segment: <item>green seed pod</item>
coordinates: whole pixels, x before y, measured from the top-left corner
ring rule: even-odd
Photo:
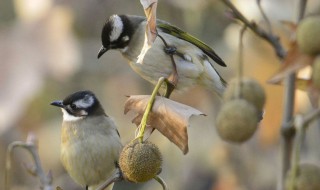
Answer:
[[[153,178],[161,171],[162,159],[161,153],[156,145],[148,141],[141,143],[137,141],[133,141],[126,145],[123,149],[120,155],[119,161],[119,165],[125,179],[129,181],[137,183],[141,182],[145,182]]]
[[[301,163],[298,167],[298,172],[295,180],[294,183],[295,190],[319,190],[320,188],[320,167],[314,164],[306,163],[302,164]],[[289,170],[286,177],[285,186],[286,188],[284,189],[289,190],[290,188],[290,184],[292,177],[293,173],[292,170]]]
[[[216,125],[217,131],[220,137],[225,140],[230,142],[241,143],[247,141],[253,135],[256,130],[258,123],[258,115],[255,107],[250,103],[245,100],[241,99],[236,99],[227,102],[223,105],[217,117],[216,121]]]
[[[262,112],[264,106],[266,101],[266,97],[265,92],[263,88],[256,80],[249,78],[242,78],[241,81],[241,85],[238,80],[239,79],[235,78],[230,81],[228,86],[225,92],[224,93],[223,98],[225,102],[235,99],[239,99],[238,98],[247,100],[249,102],[254,105],[259,112]],[[240,86],[240,94],[237,94],[237,90],[239,89],[239,84]]]
[[[309,16],[311,17],[307,17],[300,22],[297,29],[297,42],[300,50],[304,53],[312,55],[320,53],[320,40],[319,36],[320,32],[320,16]]]

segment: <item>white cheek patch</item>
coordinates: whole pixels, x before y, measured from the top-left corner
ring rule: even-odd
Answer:
[[[61,109],[63,113],[63,120],[66,121],[70,121],[68,122],[73,121],[77,121],[81,119],[83,119],[83,117],[76,117],[70,114],[65,110],[63,108]]]
[[[110,42],[116,41],[120,36],[123,31],[123,23],[121,19],[118,15],[115,15],[111,16],[110,21],[113,23],[113,27],[109,37],[110,38]]]
[[[92,96],[88,96],[88,95],[83,99],[81,99],[73,103],[75,104],[77,108],[83,108],[85,109],[92,106],[94,103],[94,98]]]

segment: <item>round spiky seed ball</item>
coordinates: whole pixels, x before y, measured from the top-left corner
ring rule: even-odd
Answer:
[[[133,141],[125,146],[120,154],[119,163],[120,168],[126,180],[137,183],[140,182],[145,182],[153,178],[161,171],[162,159],[161,153],[156,145],[148,141],[141,143],[137,141]]]
[[[230,81],[228,86],[226,90],[223,95],[223,98],[225,102],[226,102],[233,99],[237,99],[239,98],[244,99],[253,104],[257,109],[260,113],[263,109],[264,105],[266,101],[266,97],[265,92],[263,88],[256,80],[249,78],[243,77],[245,78],[241,78],[240,92],[240,96],[237,95],[237,90],[239,89],[239,85],[240,83],[238,78],[235,78]]]
[[[294,182],[295,190],[320,190],[320,167],[314,164],[306,163],[302,164],[301,163],[298,167],[298,172],[296,178],[296,179]],[[290,187],[290,183],[293,172],[292,170],[289,170],[286,177],[286,185],[285,183],[286,188],[284,189],[289,190]]]
[[[320,55],[318,55],[315,59],[313,63],[312,70],[312,80],[315,87],[320,88]]]
[[[320,16],[309,16],[311,17],[307,17],[300,22],[297,29],[297,42],[300,50],[304,53],[313,55],[319,53],[320,53],[320,40],[319,36],[320,32]]]
[[[253,135],[256,130],[258,123],[258,115],[255,107],[250,103],[245,100],[241,99],[236,99],[227,102],[223,105],[217,117],[216,122],[216,126],[218,134],[221,138],[227,141],[232,142],[241,143],[247,140]]]

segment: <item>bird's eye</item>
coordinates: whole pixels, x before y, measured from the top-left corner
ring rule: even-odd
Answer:
[[[122,36],[122,41],[125,42],[126,42],[130,39],[129,38],[128,36],[124,36],[123,38]]]
[[[77,107],[75,104],[71,104],[70,106],[72,109],[76,109]]]

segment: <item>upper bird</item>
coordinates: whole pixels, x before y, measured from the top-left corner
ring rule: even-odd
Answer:
[[[122,146],[116,126],[112,119],[106,115],[99,101],[91,91],[80,91],[72,94],[62,100],[52,102],[51,105],[56,106],[61,108],[63,113],[63,119],[61,133],[61,160],[63,165],[69,174],[78,184],[91,188],[98,185],[109,177],[115,169]]]
[[[157,20],[157,30],[158,34],[161,38],[157,37],[154,43],[145,56],[142,63],[136,63],[144,43],[145,31],[147,22],[145,17],[129,15],[112,15],[107,21],[102,30],[101,39],[103,45],[98,54],[98,59],[110,49],[116,49],[120,51],[125,58],[127,58],[132,69],[145,79],[155,85],[160,77],[164,77],[168,78],[174,71],[174,65],[169,54],[173,55],[174,60],[178,76],[178,82],[175,89],[182,90],[195,85],[201,85],[213,92],[221,96],[226,87],[226,83],[214,67],[213,62],[225,67],[226,65],[222,59],[207,45],[196,38],[176,27],[162,20]],[[166,42],[168,46],[165,45],[162,39]]]

